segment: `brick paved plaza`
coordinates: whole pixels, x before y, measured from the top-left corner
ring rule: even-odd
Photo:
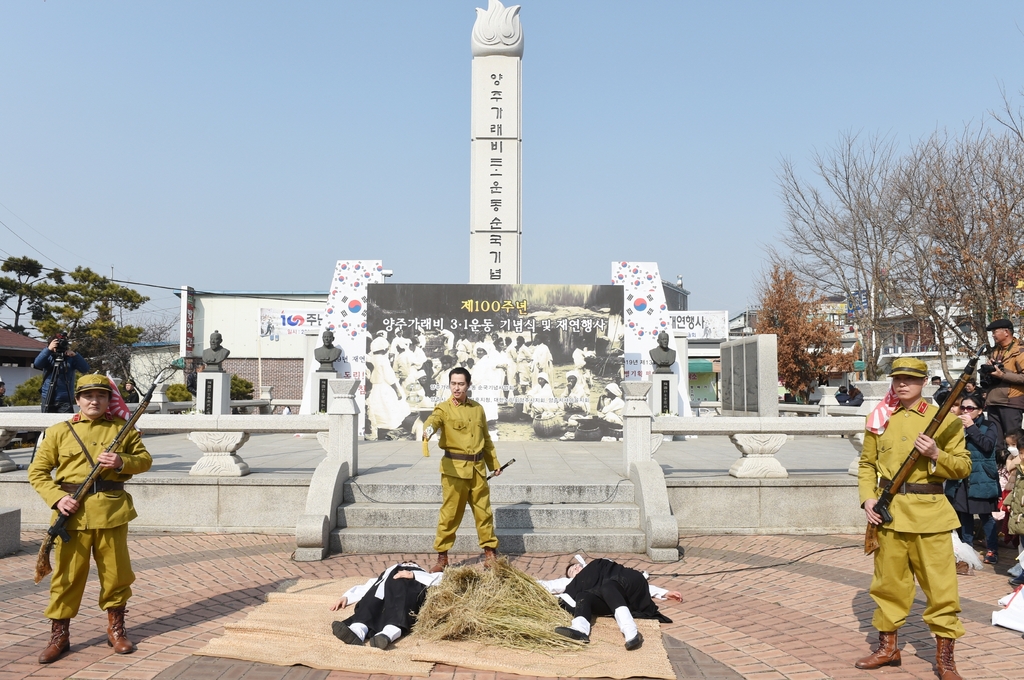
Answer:
[[[634,555],[608,556],[654,574],[652,581],[685,594],[683,604],[665,603],[664,610],[675,623],[663,626],[666,644],[679,678],[933,678],[934,643],[920,619],[924,599],[920,594],[910,621],[902,630],[903,667],[873,672],[857,671],[852,664],[876,637],[869,621],[873,605],[867,593],[872,560],[862,555],[860,536],[699,536],[680,539],[684,560],[673,564],[652,564]],[[135,654],[116,657],[105,644],[106,617],[96,608],[97,585],[93,574],[80,613],[71,626],[72,652],[51,666],[39,666],[35,659],[49,637],[49,625],[41,616],[47,597],[46,583],[32,584],[32,571],[43,532],[22,533],[22,552],[0,559],[0,680],[20,678],[164,678],[203,679],[343,678],[367,677],[298,667],[286,668],[190,655],[222,631],[224,623],[242,618],[267,595],[292,579],[374,575],[399,558],[430,562],[430,555],[339,555],[319,563],[297,563],[290,560],[294,537],[245,534],[131,535],[130,545],[137,577],[128,616],[129,634],[139,647]],[[1019,633],[988,625],[997,599],[1005,594],[1009,549],[997,569],[959,578],[967,635],[956,646],[958,666],[966,678],[1019,678],[1024,664],[1024,644]],[[540,578],[552,578],[564,568],[566,556],[524,555],[512,557],[515,565]],[[502,680],[499,675],[437,665],[431,677],[446,680]],[[791,565],[782,563],[825,549]]]

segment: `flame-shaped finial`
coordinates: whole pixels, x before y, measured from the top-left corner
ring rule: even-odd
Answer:
[[[477,7],[477,15],[472,34],[472,53],[474,57],[496,55],[523,57],[523,35],[519,16],[520,6],[504,7],[500,0],[489,0],[487,11]]]

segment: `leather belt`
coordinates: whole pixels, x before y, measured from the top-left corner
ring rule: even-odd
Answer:
[[[124,483],[98,479],[90,486],[86,493],[93,493],[109,491],[124,491]],[[59,485],[62,490],[70,494],[77,493],[81,485],[61,482]]]
[[[901,487],[893,490],[893,493],[908,494],[943,494],[943,485],[939,483],[919,484],[904,483]],[[882,477],[882,484],[888,484],[892,481]]]
[[[471,454],[462,454],[445,451],[444,456],[448,458],[461,461],[474,462],[474,463],[483,460],[483,453]]]

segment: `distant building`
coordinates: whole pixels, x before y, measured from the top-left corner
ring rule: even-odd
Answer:
[[[8,396],[13,395],[14,390],[22,383],[41,373],[32,367],[32,362],[41,350],[47,346],[45,342],[0,328],[0,378],[5,384]]]

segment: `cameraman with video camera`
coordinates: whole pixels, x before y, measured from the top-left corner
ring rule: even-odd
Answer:
[[[990,417],[1000,425],[1002,435],[1020,429],[1024,412],[1024,353],[1019,342],[1014,336],[1013,324],[1007,319],[999,319],[989,324],[986,329],[992,333],[995,346],[989,357],[989,364],[984,365],[979,369],[982,389],[987,391],[986,409]]]
[[[88,363],[79,355],[70,349],[67,333],[60,332],[50,340],[47,347],[42,350],[33,362],[33,367],[44,372],[41,393],[41,410],[45,413],[73,413],[73,396],[77,373],[88,373],[90,369]]]

